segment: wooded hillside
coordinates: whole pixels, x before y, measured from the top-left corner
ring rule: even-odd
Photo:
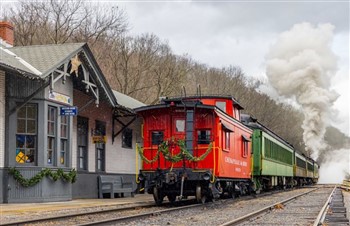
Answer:
[[[15,28],[15,45],[55,44],[71,42],[87,42],[92,50],[94,55],[112,88],[141,101],[147,104],[154,104],[158,102],[160,96],[177,96],[183,94],[185,89],[187,95],[195,94],[200,86],[201,94],[228,94],[234,96],[241,104],[245,108],[244,112],[253,116],[265,125],[285,139],[300,151],[304,150],[301,125],[303,120],[303,114],[291,106],[276,102],[267,95],[256,90],[260,82],[245,75],[243,71],[233,63],[224,68],[213,68],[199,62],[186,55],[181,56],[173,54],[169,44],[152,33],[144,34],[134,37],[128,34],[129,24],[127,13],[115,6],[92,3],[87,3],[81,0],[73,1],[66,0],[60,1],[51,0],[46,2],[39,1],[35,2],[29,2],[23,1],[13,6],[7,13],[7,17],[13,24]],[[349,147],[349,139],[336,128],[329,128],[326,137],[331,145],[336,146]],[[338,142],[334,142],[334,137],[338,137]]]

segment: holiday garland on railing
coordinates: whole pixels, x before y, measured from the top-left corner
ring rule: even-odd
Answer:
[[[68,182],[73,183],[76,181],[77,173],[75,169],[70,170],[68,173],[64,173],[63,169],[59,169],[55,172],[50,169],[47,168],[42,170],[37,174],[31,178],[29,179],[24,178],[20,171],[15,168],[10,168],[9,170],[9,174],[13,175],[14,179],[24,187],[28,187],[36,185],[38,183],[46,176],[50,177],[53,181],[57,181],[60,178]]]
[[[207,155],[211,152],[212,148],[212,143],[209,144],[208,148],[205,153],[198,157],[193,156],[186,148],[185,141],[183,140],[179,140],[172,138],[170,139],[162,142],[158,147],[158,149],[156,155],[150,160],[144,156],[143,151],[143,149],[138,147],[138,152],[142,160],[146,162],[147,163],[151,163],[156,161],[159,157],[160,153],[162,153],[165,159],[171,162],[175,163],[180,161],[185,157],[187,160],[195,162],[201,161],[206,158]],[[174,155],[171,153],[171,149],[177,148],[175,147],[179,147],[180,151],[178,154]]]

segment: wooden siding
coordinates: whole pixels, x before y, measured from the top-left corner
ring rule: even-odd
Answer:
[[[7,74],[6,78],[7,84],[7,88],[6,92],[8,97],[17,98],[25,98],[29,96],[39,88],[43,85],[43,81],[39,80],[32,80],[24,78],[10,74]],[[44,92],[42,92],[38,94],[37,93],[36,98],[44,98]]]

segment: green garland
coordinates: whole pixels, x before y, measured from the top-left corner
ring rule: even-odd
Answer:
[[[37,174],[31,178],[29,179],[24,178],[20,171],[14,167],[9,169],[9,175],[13,175],[14,179],[24,187],[28,187],[36,185],[38,183],[46,176],[50,177],[53,181],[57,181],[60,178],[68,182],[73,183],[75,182],[77,177],[77,173],[75,169],[70,170],[69,173],[64,173],[63,169],[59,169],[55,172],[50,169],[47,168],[42,170]]]
[[[164,141],[158,146],[158,150],[156,154],[153,159],[150,160],[145,157],[143,153],[143,149],[142,148],[138,148],[138,152],[142,160],[146,162],[147,163],[151,163],[156,161],[159,157],[160,153],[162,153],[165,159],[171,162],[175,163],[181,161],[184,157],[188,160],[191,161],[196,162],[204,160],[211,151],[212,149],[212,143],[209,144],[208,148],[205,153],[198,157],[193,156],[186,148],[185,141],[183,140],[177,140],[173,138],[170,139],[165,141]],[[176,155],[172,155],[170,152],[169,147],[174,147],[177,146],[180,148],[180,152]]]

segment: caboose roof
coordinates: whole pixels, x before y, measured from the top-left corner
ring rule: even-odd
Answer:
[[[233,105],[240,110],[242,110],[244,109],[240,104],[233,96],[229,95],[206,95],[202,96],[194,95],[196,96],[192,96],[182,97],[184,96],[178,97],[173,97],[169,98],[165,97],[166,98],[161,99],[161,102],[169,103],[174,102],[191,101],[191,100],[195,101],[197,100],[199,101],[205,99],[222,99],[231,100],[233,101]]]
[[[142,112],[143,111],[151,110],[162,109],[167,108],[171,106],[171,102],[167,103],[165,103],[153,105],[139,107],[134,109],[135,112],[138,113]],[[196,108],[210,109],[214,109],[217,107],[209,105],[198,104],[197,103]],[[185,104],[179,103],[173,103],[175,104],[174,107],[183,107],[184,105]],[[191,105],[186,105],[188,107],[194,107],[195,104]]]

